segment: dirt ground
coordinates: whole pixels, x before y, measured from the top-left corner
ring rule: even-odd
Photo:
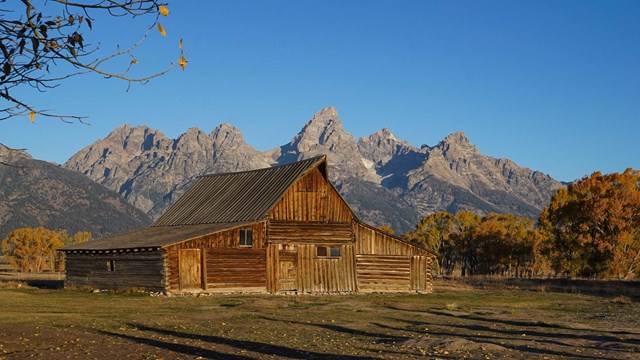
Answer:
[[[395,294],[313,296],[222,295],[203,297],[158,297],[143,293],[121,294],[83,290],[37,289],[13,282],[0,283],[0,359],[40,358],[45,359],[169,359],[180,358],[245,359],[275,358],[304,359],[334,358],[349,359],[408,359],[413,358],[468,359],[638,359],[640,352],[640,306],[637,300],[622,296],[613,297],[526,290],[479,290],[463,284],[436,284],[436,293],[427,295]]]

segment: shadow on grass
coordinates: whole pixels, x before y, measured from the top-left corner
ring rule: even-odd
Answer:
[[[193,346],[174,343],[152,339],[141,337],[112,332],[99,330],[98,332],[102,334],[130,341],[135,343],[148,345],[159,349],[166,350],[187,355],[200,356],[212,359],[220,359],[243,360],[253,359],[251,357],[229,354]]]
[[[554,335],[559,335],[564,338],[583,339],[597,341],[620,341],[618,337],[604,334],[608,334],[640,336],[640,334],[624,331],[615,330],[607,331],[586,328],[584,329],[577,329],[562,325],[537,321],[525,321],[502,319],[480,316],[472,314],[458,315],[453,315],[443,311],[431,310],[426,313],[435,315],[449,317],[465,319],[473,321],[486,322],[493,324],[499,323],[505,325],[523,328],[545,328],[563,330],[586,332],[594,332],[599,335],[579,335],[571,333],[554,333]],[[626,339],[627,342],[634,344],[640,344],[640,340],[636,339]],[[549,333],[543,332],[539,332],[533,331],[533,335],[544,336]],[[523,332],[517,329],[516,333]]]
[[[392,335],[378,333],[355,329],[349,328],[341,325],[321,323],[311,323],[288,320],[284,320],[266,317],[260,317],[263,319],[269,321],[278,321],[290,324],[295,324],[299,325],[316,327],[335,332],[344,333],[355,336],[367,337],[374,338],[379,343],[388,343],[399,342],[407,340],[407,337],[399,336],[390,336]]]
[[[196,340],[212,344],[229,346],[237,349],[269,355],[274,355],[280,357],[298,359],[302,358],[309,359],[333,359],[337,358],[351,360],[369,360],[374,358],[367,357],[330,354],[296,349],[283,346],[264,343],[254,341],[231,339],[213,335],[205,335],[195,334],[135,324],[126,324],[129,326],[134,327],[141,331],[149,332],[177,338]],[[146,344],[152,346],[163,349],[186,354],[202,356],[212,358],[249,359],[252,358],[239,355],[232,355],[192,346],[179,344],[112,332],[99,331],[104,334]]]
[[[583,328],[579,329],[574,328],[564,325],[539,321],[529,321],[511,320],[480,316],[475,314],[459,314],[455,315],[445,311],[435,310],[412,310],[391,306],[385,306],[383,307],[391,310],[428,315],[435,315],[461,319],[465,319],[473,321],[488,322],[493,324],[498,323],[511,326],[524,327],[529,327],[550,328],[563,330],[589,332],[604,333],[619,335],[623,335],[640,336],[640,333],[631,332],[622,330],[610,330],[604,331],[596,329]]]
[[[598,351],[612,354],[628,354],[635,349],[635,344],[640,343],[635,339],[620,339],[612,336],[602,335],[560,333],[535,331],[529,327],[525,327],[513,330],[507,329],[498,329],[483,325],[471,324],[466,325],[450,323],[442,324],[437,324],[421,321],[393,318],[386,317],[390,320],[407,323],[413,326],[428,326],[429,330],[420,331],[407,328],[389,326],[385,324],[375,323],[376,326],[397,331],[410,331],[431,336],[435,335],[444,339],[455,337],[485,343],[492,344],[520,352],[541,355],[564,356],[573,358],[596,359],[611,359],[607,356],[583,355],[577,354],[572,351],[563,351],[546,348],[545,345],[552,345],[567,348]],[[570,344],[560,341],[562,339],[591,341],[595,343],[588,346],[582,344]],[[608,342],[622,344],[623,348],[612,348],[601,345]],[[528,345],[519,345],[508,342],[526,341]],[[526,333],[526,340],[518,337]],[[464,317],[450,315],[444,314],[459,319]],[[451,331],[442,330],[442,328],[451,329]],[[478,333],[485,332],[485,334]]]

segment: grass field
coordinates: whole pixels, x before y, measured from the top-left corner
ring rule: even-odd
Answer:
[[[633,359],[640,353],[640,304],[627,296],[610,297],[540,291],[514,290],[480,290],[464,284],[438,283],[434,294],[424,295],[268,296],[154,297],[142,293],[117,294],[108,292],[95,293],[83,290],[62,290],[29,288],[17,283],[0,282],[0,358],[41,358],[45,359],[88,358],[166,359],[179,358],[218,358],[241,359],[268,358],[332,358],[355,359],[386,358],[443,358],[512,359],[516,358]]]

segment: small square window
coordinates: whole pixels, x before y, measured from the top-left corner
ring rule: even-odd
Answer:
[[[115,260],[108,260],[106,264],[107,266],[107,271],[111,272],[115,271]]]
[[[340,257],[340,247],[330,247],[330,256],[333,257]]]
[[[252,230],[240,230],[240,234],[239,245],[241,247],[252,247]]]
[[[320,257],[326,257],[327,255],[327,248],[325,247],[317,247],[317,256]]]

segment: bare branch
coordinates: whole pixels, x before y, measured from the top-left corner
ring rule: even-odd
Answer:
[[[128,76],[137,60],[134,51],[147,40],[152,29],[157,25],[161,8],[167,4],[159,0],[96,0],[83,2],[62,0],[50,0],[37,8],[32,0],[22,0],[22,13],[11,10],[0,10],[0,81],[0,99],[9,103],[0,109],[0,121],[27,114],[60,119],[65,122],[77,122],[84,123],[86,116],[62,115],[36,108],[10,94],[10,90],[28,86],[41,93],[58,86],[68,78],[93,72],[107,79],[114,78],[127,82],[127,92],[132,84],[146,84],[149,80],[164,75],[178,64],[183,68],[186,63],[185,54],[180,48],[180,57],[168,65],[165,69],[142,76]],[[149,24],[141,39],[122,51],[119,47],[114,52],[105,56],[91,57],[99,53],[100,45],[91,45],[84,37],[85,31],[91,31],[96,18],[92,17],[92,13],[118,17],[151,17]],[[123,57],[131,60],[118,71],[108,69],[108,65]]]

